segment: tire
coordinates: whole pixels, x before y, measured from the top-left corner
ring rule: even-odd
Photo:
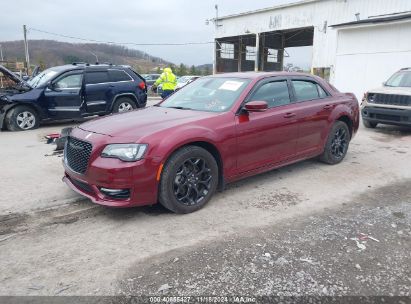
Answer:
[[[337,121],[333,126],[329,134],[325,145],[323,154],[320,156],[320,160],[325,163],[330,164],[336,164],[341,162],[345,158],[349,145],[350,140],[351,138],[349,129],[346,123],[341,121]]]
[[[377,128],[375,127],[379,124],[378,123],[369,121],[364,119],[363,120],[363,125],[367,128]]]
[[[134,100],[128,97],[120,97],[114,102],[112,113],[119,113],[131,111],[137,108],[137,106]]]
[[[215,159],[208,151],[200,147],[194,146],[187,146],[177,151],[169,158],[164,166],[161,177],[159,191],[159,201],[164,207],[175,213],[182,214],[190,213],[201,209],[211,198],[217,189],[219,168]]]
[[[9,131],[21,131],[32,130],[38,128],[40,123],[39,115],[37,113],[32,107],[26,106],[16,106],[7,112],[5,120],[6,126]]]

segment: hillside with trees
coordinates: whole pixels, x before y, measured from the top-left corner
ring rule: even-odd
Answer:
[[[182,64],[176,65],[161,58],[151,55],[139,50],[133,49],[118,45],[94,43],[74,43],[62,42],[51,40],[30,40],[29,45],[30,61],[31,65],[37,65],[44,69],[49,67],[77,62],[85,62],[94,63],[98,60],[99,63],[109,62],[115,64],[130,65],[137,71],[141,73],[152,73],[160,71],[164,66],[171,66],[176,73],[180,75],[193,74],[210,74],[211,70],[208,65],[188,67]],[[17,61],[21,62],[24,61],[24,43],[21,41],[12,41],[0,42],[2,46],[4,59],[13,62]]]

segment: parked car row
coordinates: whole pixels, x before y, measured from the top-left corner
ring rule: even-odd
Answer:
[[[0,90],[0,126],[12,131],[27,130],[37,128],[41,122],[49,120],[57,120],[74,119],[96,115],[106,115],[111,113],[128,111],[145,106],[147,101],[147,88],[144,78],[127,66],[118,66],[106,64],[99,64],[93,65],[80,63],[55,67],[46,70],[27,81],[21,79],[5,68],[0,66],[0,72],[10,80]]]

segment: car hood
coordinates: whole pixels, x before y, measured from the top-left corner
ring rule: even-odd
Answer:
[[[145,136],[171,128],[194,122],[203,119],[218,115],[220,113],[177,109],[154,106],[125,113],[111,115],[107,117],[96,119],[82,124],[78,127],[85,131],[116,137],[131,138],[137,140]]]
[[[0,89],[0,95],[12,95],[12,94],[24,92],[30,90],[31,88],[28,84],[17,76],[12,72],[6,68],[4,66],[0,65],[0,72],[3,76],[12,81],[15,85],[11,87]]]
[[[0,73],[4,74],[3,75],[11,80],[17,84],[21,84],[26,83],[18,77],[12,72],[6,68],[4,66],[0,65]]]
[[[385,94],[396,95],[411,95],[411,87],[395,87],[383,86],[381,87],[380,87],[370,90],[369,93]]]

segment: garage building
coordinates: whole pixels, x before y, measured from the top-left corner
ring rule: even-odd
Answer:
[[[366,90],[378,86],[397,70],[411,66],[411,0],[303,0],[297,2],[248,12],[220,17],[213,20],[216,27],[214,55],[214,69],[215,73],[245,71],[282,71],[284,66],[285,49],[291,47],[312,46],[311,72],[329,81],[342,91],[354,92],[359,99]]]

